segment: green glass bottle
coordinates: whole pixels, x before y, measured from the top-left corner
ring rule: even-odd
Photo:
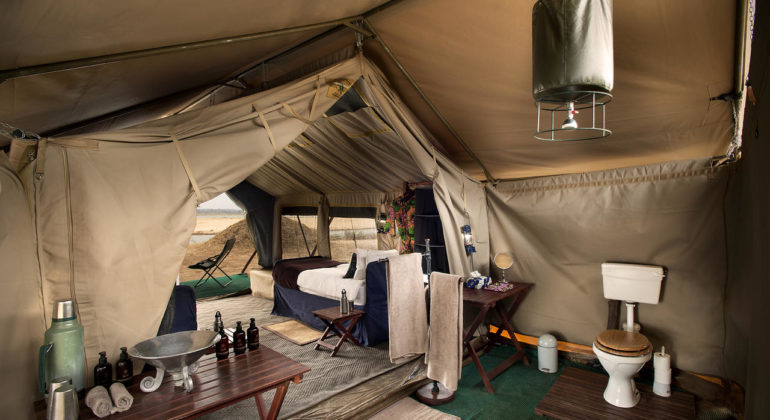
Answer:
[[[40,348],[38,368],[38,375],[39,391],[44,395],[47,391],[48,386],[53,378],[70,377],[73,385],[78,392],[85,388],[85,359],[83,326],[77,320],[74,309],[74,302],[70,300],[56,301],[51,327],[44,334],[44,345]]]

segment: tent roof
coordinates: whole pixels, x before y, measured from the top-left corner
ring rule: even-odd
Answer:
[[[486,2],[429,0],[397,2],[368,18],[373,28],[494,178],[517,178],[594,170],[724,154],[731,137],[733,124],[730,103],[709,99],[734,89],[737,1],[686,1],[614,2],[615,85],[606,123],[614,134],[605,140],[554,144],[533,139],[536,117],[531,91],[531,9],[534,1]],[[36,0],[4,3],[0,15],[0,70],[313,24],[358,15],[387,3],[383,0],[336,0],[323,3],[294,0],[200,2],[63,3]],[[197,99],[210,100],[204,93],[243,71],[324,33],[324,28],[272,37],[6,80],[0,84],[0,120],[34,132],[48,133],[106,115],[124,115],[107,128],[113,129],[179,111]],[[433,134],[456,164],[480,180],[483,172],[417,94],[376,41],[365,43],[365,53],[382,69],[399,94]],[[353,43],[353,31],[344,30],[308,43],[301,53],[286,54],[249,74],[242,85],[231,83],[234,92],[261,88],[259,83],[288,75]]]

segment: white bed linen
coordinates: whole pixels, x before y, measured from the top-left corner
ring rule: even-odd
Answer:
[[[355,305],[365,305],[366,294],[365,280],[359,280],[351,278],[343,278],[348,269],[349,264],[342,264],[335,267],[313,269],[302,271],[297,278],[297,284],[300,291],[311,294],[337,300],[340,299],[342,289],[345,289],[348,299],[354,299]]]

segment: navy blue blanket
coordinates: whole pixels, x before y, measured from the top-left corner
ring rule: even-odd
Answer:
[[[373,346],[388,340],[388,332],[387,287],[384,262],[374,262],[367,265],[366,278],[366,304],[362,306],[356,305],[356,308],[366,312],[353,328],[352,335],[366,346]],[[275,283],[274,288],[274,307],[271,314],[295,318],[314,328],[321,330],[325,329],[325,324],[313,315],[311,311],[339,305],[339,301],[280,286]]]

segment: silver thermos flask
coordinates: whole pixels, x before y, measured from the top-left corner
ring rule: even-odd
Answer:
[[[342,289],[341,297],[340,302],[340,312],[341,314],[345,314],[349,313],[348,299],[346,294],[346,290]]]

